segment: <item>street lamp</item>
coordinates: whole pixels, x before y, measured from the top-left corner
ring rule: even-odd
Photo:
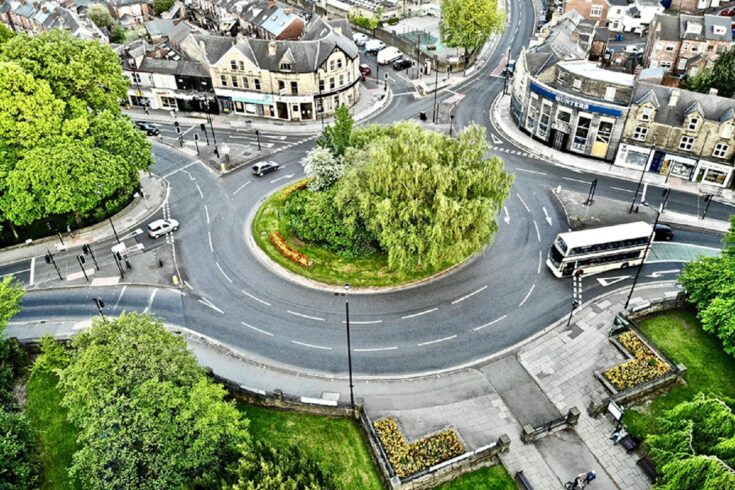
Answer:
[[[344,284],[344,293],[335,293],[335,295],[340,295],[345,297],[345,317],[347,340],[348,362],[350,397],[350,405],[353,411],[355,407],[354,398],[354,391],[353,376],[351,352],[351,340],[349,316],[349,300],[348,293],[350,289],[350,284]]]
[[[663,202],[657,211],[655,208],[656,216],[654,224],[651,231],[651,234],[647,243],[642,260],[638,268],[629,294],[625,303],[624,310],[628,308],[633,292],[638,280],[639,276],[644,264],[646,258],[650,249],[650,246],[655,236],[655,231],[659,221],[660,216],[663,211]],[[649,206],[644,201],[643,206]]]
[[[204,104],[205,110],[205,116],[209,124],[213,139],[214,148],[214,152],[217,158],[221,158],[220,157],[219,151],[217,146],[216,137],[213,127],[212,119],[211,115],[209,111],[210,105],[210,100],[206,96],[196,99]],[[206,135],[206,129],[205,131],[205,137]]]

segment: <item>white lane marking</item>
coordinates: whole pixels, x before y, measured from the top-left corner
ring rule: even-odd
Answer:
[[[552,219],[549,215],[545,207],[542,207],[545,217],[545,219],[549,225],[550,226],[552,226]]]
[[[529,208],[526,204],[522,197],[517,193],[516,194],[516,195],[523,205],[526,210],[526,211],[530,213],[530,209]]]
[[[112,311],[115,311],[117,308],[121,299],[126,291],[127,287],[127,285],[124,285],[120,293],[114,306]]]
[[[628,189],[619,188],[619,187],[610,186],[610,189],[626,192],[631,193],[633,193],[636,192]]]
[[[544,172],[537,171],[526,169],[520,168],[516,168],[517,171],[533,174],[542,175],[548,175]]]
[[[587,184],[590,184],[590,181],[579,179],[564,177],[560,177],[564,180],[570,181]]]
[[[287,310],[288,313],[297,316],[318,321],[325,321],[325,319],[323,318],[311,316],[303,314],[289,310]]]
[[[505,224],[510,224],[510,218],[508,210],[506,206],[503,206],[505,215],[504,220],[507,223]]]
[[[144,309],[144,313],[147,313],[150,309],[152,305],[158,290],[156,289],[154,289],[151,294],[146,308]]]
[[[208,300],[205,298],[198,300],[200,303],[220,313],[220,314],[224,314],[224,312]]]
[[[182,133],[182,136],[185,136],[187,134],[196,127],[198,126],[196,125],[192,125],[191,127]]]
[[[456,304],[465,300],[481,292],[487,288],[489,286],[485,285],[479,289],[460,298],[456,300],[452,301],[451,305],[452,304]]]
[[[422,346],[429,345],[446,341],[453,339],[457,337],[457,335],[453,335],[451,336],[435,340],[416,344],[418,346]]]
[[[248,324],[244,322],[241,322],[242,325],[247,327],[253,330],[258,332],[272,337],[274,335],[271,333],[253,326]]]
[[[436,307],[425,311],[401,317],[403,319],[407,319],[416,317],[424,315],[438,310],[438,307]]]
[[[353,350],[356,352],[373,352],[384,351],[397,350],[397,346],[390,346],[392,347],[376,348],[357,348]]]
[[[352,321],[349,323],[354,324],[366,324],[364,325],[371,324],[378,324],[382,323],[382,320],[376,320],[372,321]],[[347,322],[344,320],[341,322],[344,324]]]
[[[537,274],[540,274],[542,263],[542,250],[539,250],[539,259],[537,271]]]
[[[209,246],[212,253],[213,251],[214,253],[212,240],[211,233],[208,229],[208,234]]]
[[[31,269],[24,269],[22,270],[14,271],[6,274],[0,275],[0,277],[12,276],[13,275],[24,272],[27,272]]]
[[[218,262],[216,262],[216,265],[217,267],[225,278],[231,283],[233,283],[233,281],[224,271]]]
[[[284,179],[288,179],[292,178],[295,174],[288,174],[281,177],[279,177],[270,181],[271,185],[272,184]]]
[[[186,170],[182,169],[182,171],[188,175],[191,181],[195,181],[196,180],[191,174],[188,170]]]
[[[501,321],[507,317],[507,314],[501,317],[483,325],[475,328],[472,330],[477,331],[478,331],[494,324]]]
[[[493,144],[498,145],[503,143],[504,142],[492,133],[490,133],[491,138],[493,142]]]
[[[540,234],[538,226],[535,220],[533,221],[534,227],[537,235],[537,239],[540,243]]]
[[[252,182],[250,181],[248,181],[240,186],[233,192],[232,196],[236,195],[239,192],[244,188]]]
[[[648,275],[645,277],[658,278],[663,275],[671,273],[675,273],[680,272],[680,269],[671,269],[673,270],[658,271]]]
[[[316,345],[300,342],[298,341],[292,340],[289,342],[299,345],[312,348],[326,350],[332,350],[332,348],[323,346]]]
[[[198,162],[194,161],[181,168],[180,168],[162,176],[163,179],[166,179],[176,174],[176,173],[184,171],[190,167],[196,165],[197,163]],[[189,176],[191,177],[190,173]]]
[[[600,284],[602,287],[606,287],[615,283],[620,282],[631,277],[632,276],[625,275],[627,276],[617,276],[602,278],[596,278],[596,279]]]
[[[522,307],[526,302],[535,288],[535,284],[533,284],[530,289],[529,291],[523,300],[519,305],[519,307]]]
[[[271,306],[271,304],[263,300],[256,297],[244,290],[241,291],[247,296],[254,300],[259,302],[267,306]]]
[[[197,189],[199,193],[201,198],[204,199],[204,197],[202,191],[200,187],[197,182],[197,184],[195,184]]]
[[[31,258],[30,271],[29,285],[33,285],[34,283],[35,269],[35,260],[36,260],[35,256]]]
[[[193,289],[193,288],[188,281],[184,281],[184,283],[189,289]]]
[[[208,225],[210,223],[210,219],[208,211],[208,208],[206,204],[204,207],[206,217],[206,221]]]

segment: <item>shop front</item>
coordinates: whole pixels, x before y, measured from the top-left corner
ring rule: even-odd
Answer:
[[[265,117],[275,117],[275,113],[273,95],[254,92],[237,91],[214,88],[223,113],[232,113],[250,116]]]
[[[659,171],[660,174],[679,178],[685,180],[692,180],[697,163],[697,161],[693,159],[679,156],[674,154],[666,153],[663,157]]]
[[[699,161],[694,172],[694,179],[699,182],[721,187],[727,187],[732,183],[733,167],[713,162],[702,160]]]

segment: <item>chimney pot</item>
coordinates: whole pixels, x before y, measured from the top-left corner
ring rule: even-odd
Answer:
[[[718,89],[716,88],[710,88],[709,91],[709,95],[713,96],[717,96],[718,94]]]

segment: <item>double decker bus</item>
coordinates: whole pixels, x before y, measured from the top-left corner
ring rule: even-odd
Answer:
[[[625,268],[638,265],[643,262],[648,242],[652,239],[653,225],[643,222],[632,223],[558,234],[550,248],[546,263],[556,277],[562,277],[571,276],[577,273],[593,274],[613,269]]]

